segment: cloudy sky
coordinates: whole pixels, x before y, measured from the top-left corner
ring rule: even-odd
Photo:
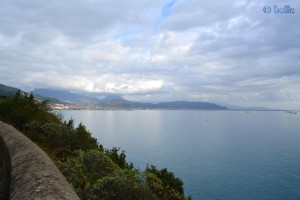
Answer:
[[[246,106],[265,106],[273,108],[300,109],[300,0],[224,0],[220,1],[198,0],[54,0],[49,1],[31,0],[3,0],[0,7],[0,83],[20,88],[28,92],[36,88],[51,88],[90,92],[100,95],[106,93],[118,93],[130,100],[147,101],[169,101],[178,100],[222,102]],[[282,7],[286,5],[295,9],[295,13],[274,14],[274,6]],[[264,13],[264,6],[270,6],[271,10],[268,14]]]

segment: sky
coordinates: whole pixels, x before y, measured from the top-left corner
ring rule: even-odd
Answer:
[[[263,106],[271,108],[300,109],[300,1],[294,0],[224,0],[220,1],[196,0],[55,0],[48,1],[32,0],[3,0],[0,7],[0,83],[22,89],[29,92],[36,88],[45,88],[62,89],[77,92],[89,92],[97,96],[109,93],[119,94],[129,100],[149,102],[184,100],[191,101],[220,102],[243,106]],[[276,13],[274,8],[285,8],[294,8],[294,13]]]

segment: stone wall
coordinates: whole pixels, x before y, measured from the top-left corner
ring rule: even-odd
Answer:
[[[22,199],[50,200],[54,199],[69,200],[75,200],[79,199],[71,186],[67,182],[65,178],[47,155],[35,144],[16,129],[0,121],[0,147],[1,151],[0,153],[2,176],[4,188],[3,194],[5,199],[17,200]]]
[[[0,135],[0,172],[0,199],[9,199],[9,194],[10,179],[11,173],[10,168],[11,170],[10,162],[10,158],[8,150],[4,141]]]

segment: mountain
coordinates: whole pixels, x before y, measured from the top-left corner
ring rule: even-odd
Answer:
[[[69,103],[61,101],[55,98],[47,97],[37,94],[33,94],[35,99],[39,101],[48,101],[49,104],[69,104]]]
[[[226,109],[235,110],[255,110],[259,111],[260,110],[267,111],[272,109],[264,107],[247,107],[237,106],[229,104],[216,102],[217,103],[199,102],[178,101],[172,102],[162,102],[154,104],[155,103],[145,103],[129,101],[125,99],[119,95],[115,94],[110,94],[106,96],[102,99],[95,98],[84,94],[74,93],[64,90],[42,89],[36,89],[32,92],[36,100],[41,101],[47,100],[50,104],[64,104],[87,105],[96,105],[96,108],[105,109],[189,109],[212,110],[228,110]],[[18,88],[13,87],[2,84],[0,84],[0,97],[7,96],[14,96],[18,89]]]
[[[117,102],[128,102],[128,101],[124,99],[124,98],[119,95],[115,94],[110,94],[108,95],[104,98],[100,100],[100,103]]]
[[[5,97],[14,96],[19,89],[14,87],[8,86],[1,84],[0,85],[0,97]],[[34,96],[35,100],[40,101],[48,101],[49,104],[63,104],[65,103],[59,100],[54,98],[50,98],[40,95],[34,94]],[[27,93],[25,92],[21,90],[22,93]]]
[[[168,109],[172,110],[183,109],[193,110],[191,109],[200,110],[227,110],[227,108],[213,103],[199,102],[178,101],[176,102],[163,102],[155,104],[149,103],[145,103],[128,101],[124,99],[123,100],[119,99],[120,100],[115,100],[104,102],[99,103],[99,106],[106,109]]]
[[[18,90],[18,88],[16,88],[8,86],[1,84],[0,85],[0,96],[14,96]]]
[[[225,110],[229,109],[227,107],[218,105],[213,103],[201,102],[195,102],[181,101],[178,101],[174,102],[162,102],[155,105],[159,108],[174,109],[193,109],[210,110]]]
[[[41,95],[46,97],[60,99],[58,100],[73,104],[86,105],[91,104],[95,104],[99,103],[99,99],[87,96],[87,95],[77,93],[73,93],[65,90],[61,90],[45,89],[34,89],[33,92],[33,94],[37,95]]]
[[[266,107],[248,107],[238,106],[226,103],[220,103],[216,102],[216,104],[227,107],[228,109],[233,110],[237,110],[252,111],[268,111],[273,110],[275,109],[271,109]],[[276,109],[274,110],[278,110],[280,109]]]
[[[77,105],[86,105],[88,109],[90,105],[91,107],[99,109],[190,109],[213,110],[227,110],[227,107],[218,105],[213,103],[201,102],[175,101],[177,102],[163,102],[155,104],[151,103],[145,103],[139,102],[129,101],[125,99],[119,95],[115,94],[110,94],[106,95],[103,99],[100,99],[83,94],[75,93],[63,90],[41,89],[35,89],[32,94],[39,95],[58,99],[62,101]]]
[[[151,103],[145,103],[129,101],[125,99],[118,95],[110,95],[99,101],[99,106],[100,106],[107,109],[111,108],[112,109],[174,109],[191,109],[212,110],[227,110],[227,108],[213,103],[199,102],[178,101],[174,102],[163,102],[155,104]]]

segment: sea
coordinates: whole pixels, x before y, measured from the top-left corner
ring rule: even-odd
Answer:
[[[219,200],[223,199],[234,200],[257,200],[264,199],[289,200],[300,199],[300,113],[294,114],[281,111],[213,111],[189,110],[74,110],[57,111],[62,114],[65,120],[73,118],[77,126],[81,121],[97,140],[106,148],[118,147],[126,152],[128,162],[132,162],[136,168],[143,170],[149,165],[154,165],[160,168],[166,168],[171,171],[184,182],[185,195],[190,196],[195,200]]]

